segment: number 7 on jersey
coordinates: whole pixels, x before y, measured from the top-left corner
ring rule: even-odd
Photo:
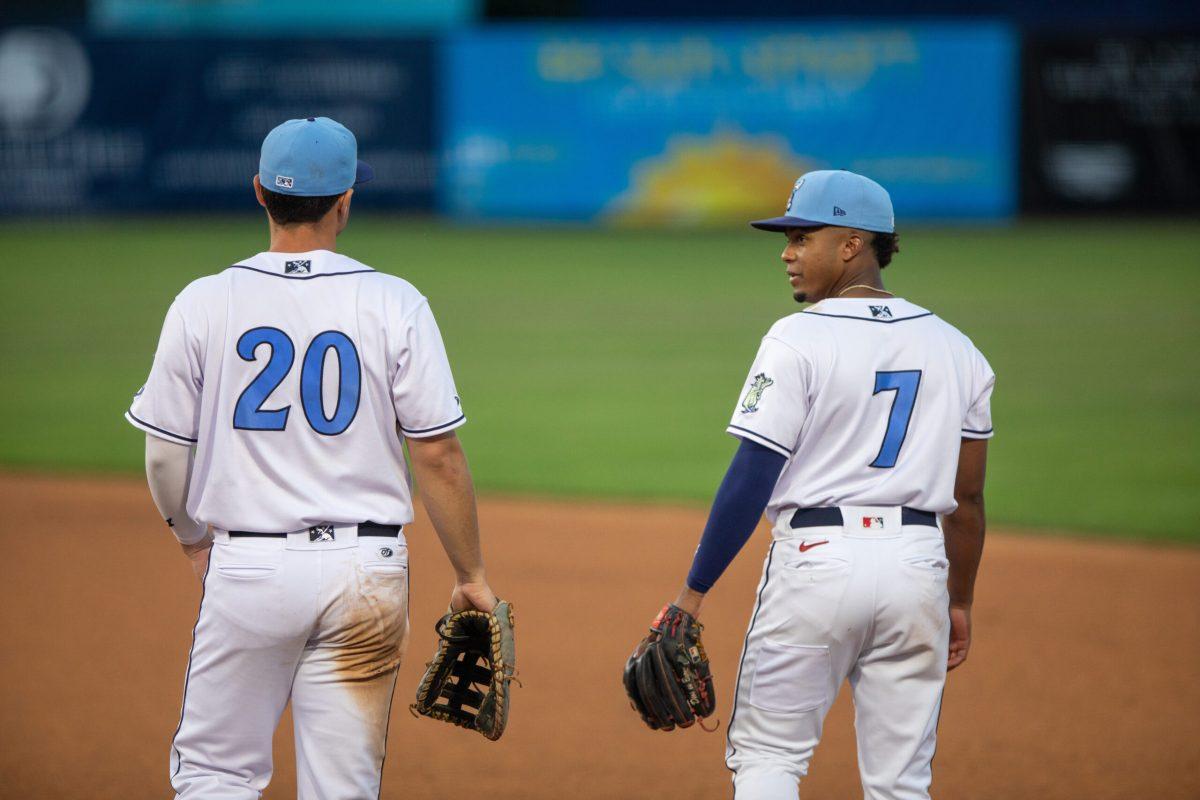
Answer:
[[[895,466],[909,426],[922,374],[920,370],[907,370],[905,371],[879,371],[875,373],[875,382],[873,395],[888,391],[895,391],[889,415],[886,431],[878,454],[869,466],[877,468],[891,468]]]

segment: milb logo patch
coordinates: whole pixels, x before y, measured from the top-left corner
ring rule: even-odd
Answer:
[[[889,319],[893,317],[892,313],[889,307],[885,305],[870,305],[869,308],[873,318],[878,318]]]
[[[335,537],[335,528],[331,525],[322,525],[320,526],[315,526],[309,529],[310,542],[325,542],[334,541]]]
[[[278,188],[285,188],[292,189],[294,183],[293,178],[288,176],[277,175],[275,179],[275,186]]]
[[[311,271],[311,260],[293,260],[285,262],[285,274],[309,274]]]

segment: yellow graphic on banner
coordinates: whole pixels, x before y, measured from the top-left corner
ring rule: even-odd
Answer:
[[[680,134],[670,138],[664,153],[636,163],[632,168],[629,188],[609,203],[602,216],[613,224],[633,226],[670,224],[689,225],[712,225],[739,222],[778,213],[779,198],[784,197],[797,176],[818,166],[809,160],[793,154],[784,137],[772,134],[754,136],[728,130],[702,136]]]

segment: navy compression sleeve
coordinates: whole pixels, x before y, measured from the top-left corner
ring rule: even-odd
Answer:
[[[786,458],[775,451],[748,440],[742,440],[716,495],[687,580],[687,586],[697,592],[706,593],[725,570],[750,537],[763,513],[786,462]]]

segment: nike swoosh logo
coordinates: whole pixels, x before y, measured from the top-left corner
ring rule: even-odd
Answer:
[[[798,545],[799,552],[803,553],[813,548],[824,544],[828,544],[830,540],[823,540],[811,543],[803,541]]]

